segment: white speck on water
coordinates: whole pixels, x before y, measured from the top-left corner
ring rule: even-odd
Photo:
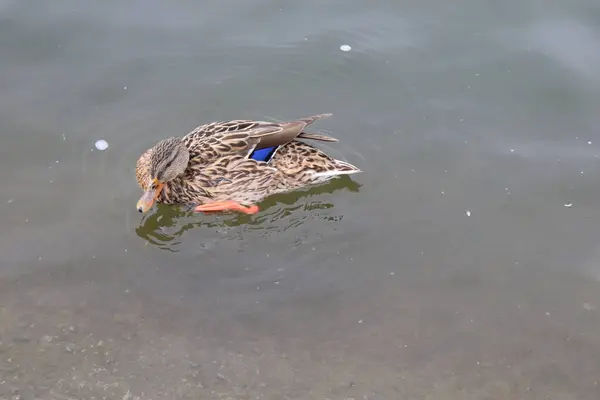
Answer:
[[[66,136],[63,132],[62,134],[62,140],[65,141],[66,140]]]
[[[515,150],[516,149],[510,149],[510,151],[512,154]]]
[[[476,73],[475,76],[480,76],[480,74],[478,73]]]
[[[99,150],[105,150],[109,147],[108,142],[102,139],[95,142],[95,147]]]
[[[38,260],[41,261],[42,259],[41,255],[39,258],[38,256]]]
[[[59,162],[59,160],[57,160],[54,162],[58,164]]]
[[[395,272],[390,272],[390,276],[394,276],[395,274]]]
[[[275,281],[274,284],[277,285],[281,283],[279,281]]]
[[[14,202],[14,199],[10,199],[6,202],[9,204]]]
[[[592,144],[592,141],[589,141],[587,142],[589,146],[590,145]]]
[[[352,49],[350,45],[347,45],[345,44],[340,46],[340,50],[346,52],[350,51]]]
[[[28,221],[28,219],[25,219],[26,224]]]
[[[584,303],[583,306],[584,309],[590,311],[592,311],[596,309],[597,308],[593,305],[589,303]]]
[[[444,195],[446,193],[443,191],[441,191],[441,194]]]
[[[466,214],[467,216],[471,216],[471,211],[470,210],[466,210]]]
[[[546,312],[545,314],[546,316],[550,316],[551,315],[550,312]]]
[[[568,203],[564,204],[564,206],[568,208],[572,207],[573,203]]]
[[[92,255],[92,259],[95,259],[97,257],[94,255]]]
[[[49,183],[53,183],[53,180],[50,180]]]
[[[126,86],[122,89],[127,90],[127,87]]]
[[[125,253],[126,252],[129,250],[125,249]]]
[[[575,137],[576,140],[579,140],[579,137]]]
[[[463,120],[461,117],[460,122],[464,122],[464,118]]]
[[[362,318],[361,320],[358,321],[359,324],[362,324],[363,322]]]

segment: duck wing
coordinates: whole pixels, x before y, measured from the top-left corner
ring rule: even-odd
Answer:
[[[321,114],[286,122],[274,122],[243,120],[238,120],[215,122],[199,126],[182,139],[190,151],[190,163],[204,167],[214,162],[220,158],[235,155],[242,155],[247,158],[256,150],[281,146],[297,138],[325,141],[338,141],[325,135],[303,132],[303,130],[317,120],[328,117],[332,114]]]

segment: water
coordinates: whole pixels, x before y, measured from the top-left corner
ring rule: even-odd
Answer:
[[[247,2],[107,2],[3,0],[0,9],[0,237],[0,398],[13,399],[239,399],[483,399],[597,399],[600,394],[600,281],[600,157],[600,9],[595,1],[421,2],[366,3],[357,1]],[[323,149],[362,168],[366,172],[311,190],[270,198],[257,215],[195,215],[183,209],[161,206],[142,218],[134,208],[140,193],[134,178],[135,161],[141,152],[163,137],[184,134],[203,122],[239,118],[285,120],[328,111],[334,115],[314,128],[342,140]],[[99,139],[110,145],[104,152],[94,148]]]

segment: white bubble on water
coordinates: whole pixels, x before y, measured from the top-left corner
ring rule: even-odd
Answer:
[[[593,305],[589,303],[584,303],[583,306],[584,309],[590,311],[592,311],[596,309],[597,308]]]
[[[102,139],[95,142],[95,147],[99,150],[105,150],[109,147],[108,142]]]
[[[352,49],[350,45],[347,45],[345,44],[340,46],[340,50],[346,52],[350,51]]]

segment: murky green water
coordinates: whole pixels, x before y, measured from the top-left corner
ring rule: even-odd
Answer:
[[[595,1],[444,1],[368,3],[356,1],[249,2],[107,2],[0,0],[0,329],[0,399],[451,399],[597,399],[600,395],[600,39],[600,8]],[[163,137],[185,134],[201,123],[238,118],[283,120],[331,111],[334,115],[314,127],[342,140],[323,149],[362,168],[366,172],[306,191],[270,198],[256,216],[196,215],[182,209],[162,206],[142,218],[134,207],[140,193],[133,172],[139,154]],[[99,138],[110,144],[105,152],[93,148]]]

